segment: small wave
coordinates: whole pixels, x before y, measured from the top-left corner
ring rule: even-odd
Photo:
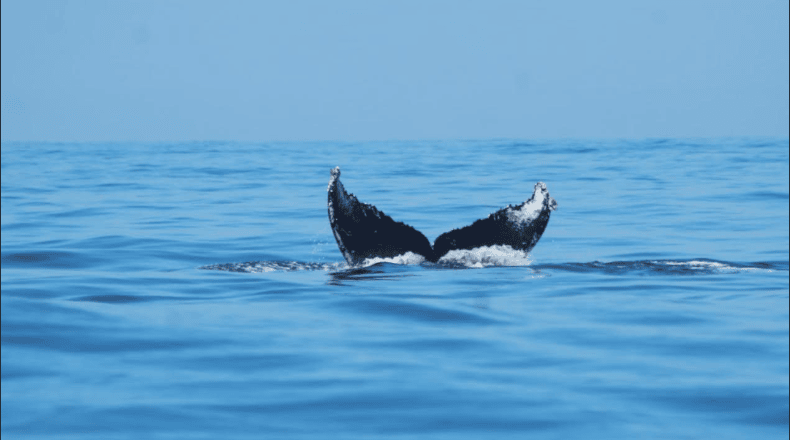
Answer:
[[[788,271],[788,263],[775,262],[737,263],[704,259],[693,259],[691,260],[656,260],[626,261],[578,263],[550,264],[536,265],[532,267],[539,270],[561,270],[575,272],[596,272],[610,274],[618,274],[640,272],[655,274],[678,275],[713,274],[721,274],[754,271]]]
[[[262,273],[280,271],[288,272],[299,271],[335,271],[348,269],[349,267],[345,262],[341,263],[317,263],[290,261],[259,261],[255,262],[227,263],[210,265],[199,267],[202,270],[213,270],[248,273]]]
[[[761,271],[788,271],[788,262],[771,262],[737,263],[705,259],[677,260],[651,260],[577,263],[535,264],[528,254],[505,246],[480,247],[473,250],[451,251],[436,263],[427,262],[423,257],[411,252],[391,258],[369,258],[359,265],[351,266],[344,262],[324,263],[289,261],[263,261],[217,264],[199,267],[199,269],[247,273],[310,271],[338,272],[363,270],[378,265],[419,265],[423,267],[452,268],[523,267],[527,266],[536,271],[550,271],[555,270],[572,272],[613,274],[640,273],[660,275],[681,275],[722,274]]]

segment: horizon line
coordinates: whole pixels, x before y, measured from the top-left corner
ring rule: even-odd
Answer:
[[[764,138],[783,140],[790,140],[790,134],[784,136],[757,134],[747,134],[749,135],[689,136],[647,136],[637,137],[587,136],[541,137],[502,137],[480,138],[476,137],[462,138],[405,138],[345,140],[339,139],[279,139],[257,140],[221,139],[178,139],[144,140],[126,139],[104,140],[99,139],[91,140],[46,140],[24,139],[0,139],[0,143],[23,143],[54,144],[70,143],[93,144],[110,144],[133,143],[146,144],[169,143],[346,143],[350,144],[365,143],[410,142],[479,142],[558,141],[654,141],[674,139],[697,140]]]

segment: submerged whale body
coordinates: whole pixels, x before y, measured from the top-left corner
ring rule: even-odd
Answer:
[[[546,185],[540,181],[535,185],[532,197],[520,205],[506,207],[468,226],[441,234],[432,245],[424,235],[409,225],[395,221],[372,205],[362,203],[352,194],[347,193],[339,179],[341,170],[337,167],[332,170],[328,188],[328,214],[331,227],[341,252],[349,264],[358,264],[369,258],[391,258],[411,252],[420,255],[429,261],[435,262],[452,250],[472,250],[486,246],[508,246],[515,250],[529,252],[537,243],[547,226],[551,211],[557,208],[557,202],[550,197]]]

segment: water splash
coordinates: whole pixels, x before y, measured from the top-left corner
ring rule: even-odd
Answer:
[[[363,263],[359,266],[363,267],[367,267],[382,263],[386,263],[402,265],[418,265],[425,262],[425,258],[421,255],[410,252],[390,258],[382,258],[378,257],[365,259]]]
[[[506,245],[497,245],[480,247],[470,250],[454,250],[450,251],[441,258],[439,263],[446,265],[461,266],[469,268],[498,267],[515,266],[528,266],[532,264],[532,260],[526,252],[514,249],[510,246]]]

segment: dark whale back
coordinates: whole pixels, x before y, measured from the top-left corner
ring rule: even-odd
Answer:
[[[432,245],[424,235],[409,225],[395,221],[372,205],[362,203],[352,194],[347,193],[339,179],[341,170],[337,167],[332,170],[328,190],[328,210],[330,225],[341,252],[349,264],[359,264],[370,257],[390,258],[410,252],[423,256],[427,261],[435,262],[452,250],[472,250],[486,246],[508,246],[515,250],[529,252],[537,243],[547,226],[551,212],[557,205],[542,182],[536,184],[532,197],[520,205],[506,207],[468,226],[441,234]]]

